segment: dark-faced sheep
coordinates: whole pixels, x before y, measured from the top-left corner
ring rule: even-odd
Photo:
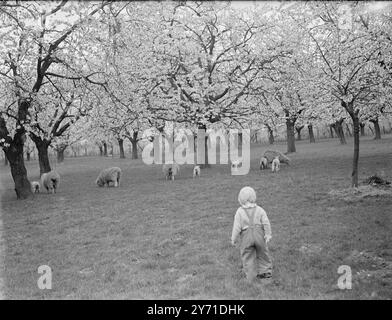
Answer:
[[[263,156],[262,158],[261,156],[260,163],[260,170],[267,169],[268,167],[268,160],[267,158]]]
[[[197,177],[201,177],[200,176],[201,171],[200,166],[196,165],[193,170],[193,178]]]
[[[168,180],[174,180],[174,177],[179,174],[180,167],[179,166],[177,163],[174,163],[170,164],[164,164],[162,170],[165,176],[165,179]]]
[[[39,193],[40,191],[40,183],[37,181],[32,181],[31,184],[31,188],[33,193]]]

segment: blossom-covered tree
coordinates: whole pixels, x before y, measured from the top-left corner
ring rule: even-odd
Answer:
[[[389,79],[386,70],[380,66],[379,54],[383,49],[372,34],[368,32],[359,19],[362,7],[357,4],[326,3],[320,4],[314,3],[312,7],[312,14],[306,25],[298,19],[294,19],[297,23],[305,28],[313,44],[314,53],[319,65],[319,75],[313,80],[318,81],[319,95],[328,99],[333,99],[337,105],[349,115],[353,124],[354,150],[353,158],[352,187],[358,187],[359,134],[361,117],[369,112],[369,106],[373,103],[379,104],[382,99],[382,93],[386,85],[385,81]],[[342,10],[342,6],[345,6],[346,11]]]
[[[285,49],[278,46],[271,46],[266,31],[272,26],[268,24],[268,18],[261,10],[257,12],[259,17],[255,20],[252,13],[231,8],[228,2],[187,2],[170,5],[162,11],[160,27],[162,31],[154,40],[154,55],[161,66],[156,78],[151,81],[151,89],[147,97],[148,109],[156,118],[190,124],[204,130],[210,125],[220,122],[241,122],[252,115],[257,106],[246,103],[249,94],[261,86],[262,82],[258,80],[266,74],[274,61],[287,54]],[[207,157],[204,162],[209,163]]]
[[[90,70],[75,68],[75,55],[81,56],[83,51],[88,45],[82,35],[88,33],[87,28],[81,28],[87,24],[91,25],[95,17],[109,3],[105,1],[84,3],[68,1],[36,2],[7,1],[0,3],[0,81],[3,91],[0,118],[0,137],[1,145],[10,163],[11,172],[15,183],[15,189],[18,200],[32,196],[31,189],[23,159],[23,149],[31,117],[30,112],[38,93],[45,87],[50,85],[49,77],[63,77],[67,78],[77,76],[88,80],[95,81]]]

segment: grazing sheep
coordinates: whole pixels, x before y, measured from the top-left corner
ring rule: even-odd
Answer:
[[[174,163],[170,164],[164,164],[162,170],[165,176],[166,180],[174,180],[174,176],[178,175],[179,173],[180,168],[178,164],[177,163]]]
[[[272,164],[272,172],[278,172],[280,168],[280,163],[279,156],[277,156],[273,159]]]
[[[120,184],[121,170],[119,167],[111,167],[105,169],[101,171],[96,180],[96,184],[100,187],[106,186],[109,187],[110,182],[114,182],[114,187],[119,187]]]
[[[260,170],[267,169],[268,167],[268,160],[267,158],[263,156],[262,158],[261,156],[260,163]]]
[[[280,152],[275,150],[267,150],[266,152],[265,150],[264,157],[268,159],[268,163],[272,163],[273,159],[279,156],[279,159],[280,163],[284,163],[288,165],[289,165],[290,161],[290,157],[289,159],[287,156]]]
[[[32,192],[35,193],[40,193],[40,183],[37,181],[32,181],[31,184]]]
[[[48,193],[56,193],[56,190],[59,186],[60,180],[60,176],[57,172],[52,170],[52,171],[42,174],[41,179],[41,184],[43,188],[47,190]]]
[[[200,166],[196,165],[193,170],[193,178],[197,177],[196,176],[200,177],[200,171],[201,173]]]

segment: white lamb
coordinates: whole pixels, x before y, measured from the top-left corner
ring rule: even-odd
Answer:
[[[232,160],[231,163],[231,174],[233,175],[237,175],[240,169],[238,168],[242,167],[242,161],[238,160]]]
[[[279,156],[278,156],[274,158],[272,162],[272,172],[278,172],[280,169],[280,163]]]
[[[32,192],[35,193],[39,193],[40,191],[40,183],[37,181],[32,181],[31,184]]]
[[[121,173],[121,169],[118,167],[111,167],[101,171],[96,180],[96,184],[100,187],[106,186],[109,187],[110,182],[114,182],[114,187],[119,187],[120,183]]]
[[[177,163],[173,163],[171,164],[164,164],[162,170],[165,176],[165,179],[168,180],[174,180],[174,176],[178,175],[180,170],[180,168],[178,164]]]
[[[200,171],[201,173],[200,166],[196,165],[193,170],[193,178],[197,177],[195,176],[200,177]]]
[[[52,170],[52,171],[42,174],[41,179],[41,184],[44,190],[45,189],[46,189],[48,193],[56,193],[57,188],[58,189],[60,181],[60,176],[56,171]]]

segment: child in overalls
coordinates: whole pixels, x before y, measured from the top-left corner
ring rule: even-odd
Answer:
[[[271,228],[269,220],[266,213],[261,207],[256,205],[256,194],[253,188],[249,187],[243,187],[239,193],[238,200],[241,206],[237,211],[235,215],[231,240],[233,247],[239,236],[241,237],[240,248],[241,257],[244,271],[248,279],[252,279],[255,275],[259,278],[270,278],[272,275],[272,262],[267,245],[271,238]]]

